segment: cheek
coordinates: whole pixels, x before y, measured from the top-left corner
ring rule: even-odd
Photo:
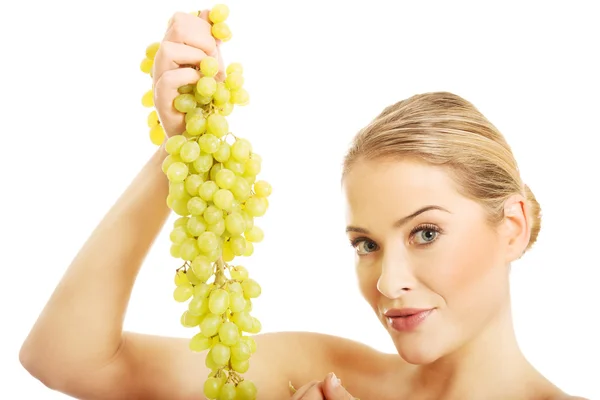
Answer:
[[[368,263],[364,261],[357,262],[356,271],[360,292],[373,309],[377,310],[377,301],[379,296],[379,292],[377,288],[377,283],[380,274],[375,265],[367,265]]]
[[[443,264],[437,269],[439,273],[437,281],[441,284],[439,288],[432,288],[445,299],[449,307],[454,311],[471,314],[478,310],[482,312],[486,312],[497,303],[501,296],[508,288],[505,276],[505,269],[500,260],[500,249],[496,236],[490,232],[482,231],[476,234],[471,231],[469,235],[469,240],[458,240],[453,243],[447,243]]]

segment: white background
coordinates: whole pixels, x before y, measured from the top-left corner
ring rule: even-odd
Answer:
[[[358,293],[353,268],[353,253],[344,235],[344,219],[339,181],[341,159],[353,135],[385,106],[420,92],[450,90],[472,102],[503,132],[514,149],[524,177],[543,206],[543,227],[535,249],[514,265],[512,284],[515,323],[520,344],[534,365],[567,392],[600,399],[598,327],[600,261],[598,255],[598,147],[600,100],[598,45],[600,26],[592,2],[486,2],[322,1],[229,1],[233,39],[224,46],[225,60],[243,63],[252,105],[236,110],[229,120],[234,133],[250,139],[264,161],[262,177],[274,185],[270,211],[261,223],[267,238],[245,264],[263,287],[263,295],[254,305],[265,331],[310,330],[345,336],[393,353],[392,343]],[[171,13],[211,7],[214,3],[185,1],[103,2],[34,1],[2,2],[0,8],[1,160],[1,315],[0,399],[64,399],[31,378],[18,362],[19,347],[71,260],[98,222],[155,149],[147,139],[146,114],[139,100],[151,83],[138,67],[147,44],[161,38]],[[168,335],[191,336],[178,322],[183,307],[171,300],[173,269],[179,265],[168,254],[168,229],[164,230],[145,262],[133,294],[126,321],[129,330]]]

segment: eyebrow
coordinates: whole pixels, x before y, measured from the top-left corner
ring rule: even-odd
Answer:
[[[440,206],[434,205],[430,205],[422,208],[405,217],[402,218],[395,222],[393,226],[396,228],[398,228],[405,224],[417,216],[425,212],[432,210],[438,210],[450,213],[448,210]],[[368,230],[360,227],[352,226],[347,226],[346,232],[354,232],[366,234],[370,233]]]

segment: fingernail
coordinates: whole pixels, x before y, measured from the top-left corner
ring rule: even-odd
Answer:
[[[341,382],[340,379],[338,379],[334,373],[331,373],[331,375],[330,380],[333,387],[335,387],[339,386]]]

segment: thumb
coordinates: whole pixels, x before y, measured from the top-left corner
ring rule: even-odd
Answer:
[[[346,390],[341,384],[340,378],[339,380],[334,373],[329,373],[325,380],[323,387],[323,391],[327,400],[354,400],[355,398],[350,394]]]

